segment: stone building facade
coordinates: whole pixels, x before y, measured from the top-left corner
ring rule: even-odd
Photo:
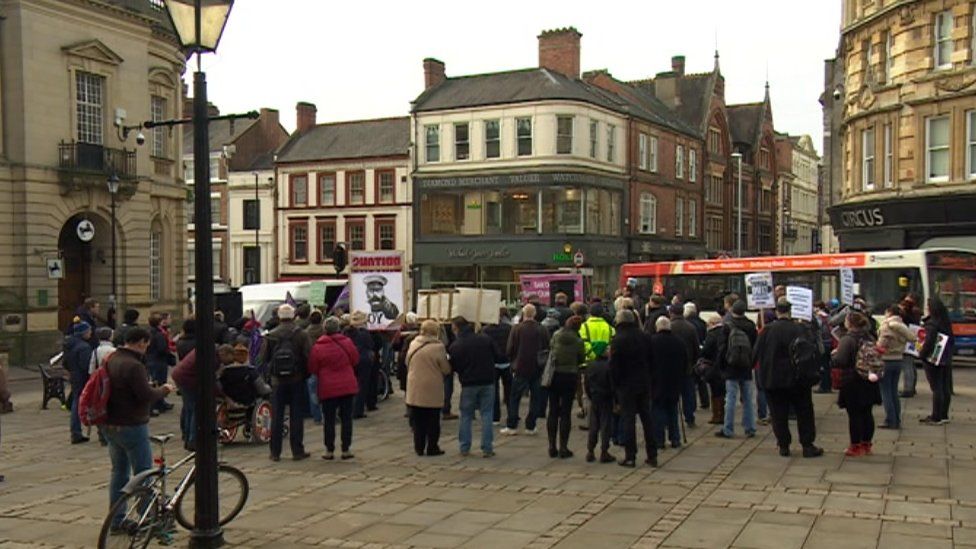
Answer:
[[[889,249],[954,246],[976,250],[976,122],[976,3],[969,0],[890,1],[847,0],[843,4],[843,21],[837,62],[843,65],[844,80],[825,92],[839,100],[840,124],[831,134],[842,142],[841,162],[843,175],[839,201],[829,211],[842,250]]]
[[[107,316],[112,289],[111,198],[106,181],[114,175],[120,182],[117,204],[117,307],[182,312],[186,228],[185,189],[180,182],[181,131],[145,130],[145,146],[136,146],[136,129],[125,136],[119,127],[178,117],[182,100],[181,76],[186,61],[160,3],[132,0],[10,0],[0,3],[0,185],[4,197],[0,202],[0,303],[3,328],[0,343],[10,345],[14,362],[33,360],[59,351],[58,333],[68,327],[75,310],[87,296],[101,301],[101,316]]]
[[[782,134],[776,134],[775,140],[778,169],[780,180],[778,201],[781,207],[777,210],[779,217],[777,226],[781,236],[778,253],[787,255],[816,253],[820,251],[820,231],[818,219],[820,159],[809,135],[797,136]]]

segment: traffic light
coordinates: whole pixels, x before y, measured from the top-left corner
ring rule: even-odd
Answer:
[[[333,254],[333,261],[335,270],[337,274],[341,273],[345,268],[347,264],[347,253],[344,244],[338,244],[335,248]]]

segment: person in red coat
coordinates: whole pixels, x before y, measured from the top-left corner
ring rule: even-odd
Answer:
[[[337,411],[341,422],[341,459],[348,460],[354,457],[350,450],[352,439],[353,419],[352,415],[354,398],[359,389],[355,372],[355,368],[359,361],[359,353],[351,340],[341,333],[341,325],[338,318],[330,317],[324,321],[324,334],[312,345],[308,362],[309,374],[317,377],[318,381],[317,393],[322,411],[326,452],[321,458],[328,460],[334,460],[335,444],[335,423]]]

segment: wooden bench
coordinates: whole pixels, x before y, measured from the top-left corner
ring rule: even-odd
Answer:
[[[61,365],[61,353],[50,360],[48,364],[40,364],[39,369],[42,381],[43,392],[41,409],[48,409],[48,401],[53,398],[59,400],[62,407],[67,405],[67,400],[65,394],[65,382],[68,377],[68,373]]]

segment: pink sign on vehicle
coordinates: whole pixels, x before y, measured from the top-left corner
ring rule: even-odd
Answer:
[[[520,281],[522,292],[522,302],[526,303],[530,294],[538,295],[539,303],[547,306],[551,305],[552,296],[559,291],[567,294],[570,302],[577,301],[584,302],[583,287],[583,275],[572,274],[544,273],[546,274],[520,274]]]

